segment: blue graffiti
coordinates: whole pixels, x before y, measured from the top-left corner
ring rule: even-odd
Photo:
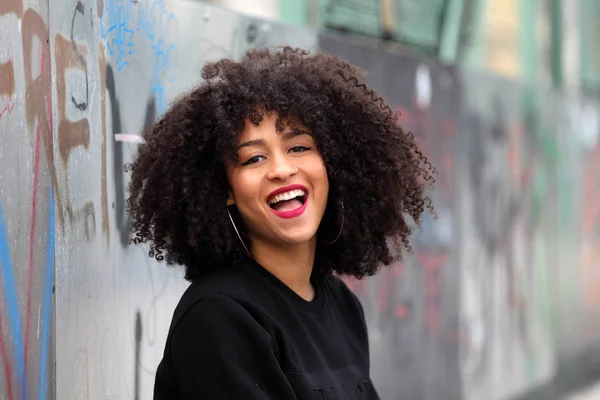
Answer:
[[[129,27],[131,16],[131,1],[127,0],[108,0],[105,6],[106,18],[106,25],[102,18],[100,21],[100,29],[104,45],[111,57],[114,57],[119,71],[125,68],[128,64],[127,58],[134,53],[133,40],[134,30]]]
[[[16,281],[13,273],[13,269],[8,241],[7,229],[1,204],[0,205],[0,259],[2,266],[1,270],[9,313],[11,342],[13,343],[16,362],[17,379],[20,384],[22,398],[29,399],[29,388],[27,372],[25,368],[23,333],[19,308],[18,296],[16,290]],[[48,239],[46,252],[45,289],[44,287],[42,330],[39,399],[43,400],[47,399],[48,356],[51,314],[52,310],[52,288],[54,281],[54,274],[55,220],[53,188],[51,184],[48,204],[48,216],[49,220],[47,229]]]
[[[176,16],[168,11],[164,0],[158,0],[139,2],[134,6],[130,0],[108,0],[105,5],[106,16],[101,21],[101,31],[104,44],[109,54],[116,64],[118,71],[125,70],[129,64],[129,59],[135,52],[135,45],[145,44],[150,46],[151,52],[153,57],[151,90],[156,102],[156,110],[159,114],[166,110],[168,100],[165,87],[167,83],[174,83],[177,70],[177,63],[178,57],[176,45],[169,38],[170,32],[177,24]],[[137,19],[134,25],[134,14],[132,7],[137,7]]]
[[[48,207],[48,239],[47,243],[45,281],[44,286],[44,298],[43,303],[44,307],[42,321],[41,361],[40,372],[40,383],[39,396],[40,400],[46,400],[46,394],[48,358],[49,338],[50,324],[52,309],[52,290],[54,283],[54,258],[55,236],[55,220],[54,197],[53,188],[50,184]]]
[[[2,272],[9,314],[12,340],[14,344],[17,369],[18,382],[24,382],[23,378],[24,364],[24,352],[23,337],[16,285],[15,277],[14,277],[9,246],[7,238],[7,231],[1,204],[0,205],[0,258],[2,266]]]

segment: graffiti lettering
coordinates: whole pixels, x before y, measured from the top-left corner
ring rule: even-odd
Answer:
[[[123,144],[119,142],[114,142],[113,147],[114,151],[113,156],[114,168],[113,168],[115,188],[116,204],[117,226],[119,227],[121,244],[124,246],[130,243],[130,232],[131,218],[126,212],[126,200],[125,185],[123,177],[124,160],[123,151]],[[106,67],[105,77],[106,91],[108,92],[112,113],[112,131],[114,135],[122,132],[122,126],[120,108],[115,85],[115,78],[113,69],[110,65]],[[155,120],[155,108],[154,98],[150,98],[147,104],[144,120],[144,127],[150,126]]]
[[[59,117],[58,137],[59,149],[59,153],[66,166],[70,152],[75,148],[82,146],[87,149],[89,147],[90,135],[90,128],[88,119],[84,118],[74,121],[68,120],[67,115],[66,102],[67,94],[66,73],[69,68],[84,71],[77,59],[83,54],[87,54],[87,46],[84,44],[72,44],[68,39],[58,33],[55,38],[55,50],[57,90],[57,101]],[[72,97],[74,104],[79,105],[74,98]],[[74,50],[79,46],[79,50]]]
[[[19,18],[21,18],[23,14],[23,5],[22,0],[4,0],[0,5],[0,15],[3,15],[13,13]]]
[[[26,115],[29,131],[33,133],[36,121],[40,130],[47,163],[52,173],[53,186],[57,196],[57,205],[61,211],[61,207],[57,177],[54,171],[54,160],[51,113],[51,85],[50,62],[50,50],[48,44],[48,33],[42,17],[33,9],[28,9],[24,14],[22,20],[22,34],[25,80],[25,89]],[[38,39],[41,44],[41,66],[40,73],[37,77],[33,77],[33,70],[32,47],[34,38]],[[58,211],[59,222],[63,223],[62,212]]]
[[[8,49],[8,59],[0,65],[0,96],[7,96],[9,101],[0,107],[0,117],[11,113],[16,105],[12,95],[18,90],[22,90],[27,131],[31,138],[33,166],[33,182],[31,206],[31,218],[28,233],[28,259],[25,284],[24,305],[20,305],[17,295],[17,277],[14,273],[11,250],[7,241],[7,233],[4,214],[0,203],[0,257],[2,266],[3,286],[0,290],[2,300],[6,300],[9,319],[7,325],[3,324],[3,318],[0,314],[0,355],[5,376],[5,383],[9,400],[17,398],[30,398],[29,372],[33,369],[29,366],[31,353],[30,346],[35,337],[31,333],[34,316],[32,312],[33,305],[37,302],[40,306],[38,321],[39,331],[39,381],[37,385],[41,399],[46,397],[48,376],[46,372],[49,350],[49,324],[52,302],[50,289],[53,281],[54,223],[54,189],[56,178],[53,172],[53,156],[50,94],[50,75],[48,33],[43,18],[31,7],[24,12],[22,1],[8,0],[0,4],[0,15],[14,13],[19,20],[22,43],[24,77],[25,83],[19,86],[15,79],[15,66],[12,56],[12,48]],[[48,204],[48,225],[40,230],[47,239],[47,247],[43,267],[36,270],[35,250],[40,238],[38,219],[40,178],[40,162],[43,158],[44,153],[50,174],[49,193],[45,197]],[[42,277],[42,294],[36,296],[33,283],[35,277]],[[12,351],[7,350],[5,336],[8,331],[10,339],[9,344],[13,347]],[[10,353],[14,358],[15,364],[11,366]],[[20,314],[23,307],[25,316]]]
[[[80,52],[79,48],[76,43],[74,37],[74,32],[75,20],[78,13],[84,16],[84,8],[82,2],[78,0],[72,19],[70,40],[71,38],[72,49],[75,54],[76,59],[81,65],[85,73],[85,77],[86,99],[84,102],[77,102],[73,96],[71,96],[71,100],[76,108],[84,112],[87,108],[89,100],[89,87],[87,65],[84,55]]]
[[[15,89],[14,84],[14,66],[12,58],[10,56],[10,50],[7,50],[8,59],[6,63],[0,63],[0,97],[4,96],[9,97],[3,107],[0,101],[0,120],[3,116],[11,114],[14,108],[15,103],[12,97]]]
[[[166,84],[174,82],[177,66],[178,55],[176,45],[168,38],[177,25],[175,15],[167,11],[164,1],[157,0],[135,3],[137,10],[137,22],[134,28],[133,17],[133,2],[122,0],[108,1],[104,7],[107,17],[101,20],[101,33],[106,48],[109,54],[116,57],[117,70],[122,72],[129,64],[128,58],[135,53],[134,36],[137,32],[141,32],[140,40],[147,42],[152,50],[154,58],[153,63],[152,92],[159,113],[165,111],[167,106]],[[103,20],[108,20],[105,27]]]

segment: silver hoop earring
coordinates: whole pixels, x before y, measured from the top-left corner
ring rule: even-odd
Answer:
[[[337,235],[333,241],[327,242],[329,241],[324,241],[325,244],[331,245],[337,242],[337,241],[340,237],[343,231],[345,220],[345,211],[344,207],[343,202],[340,202],[340,206],[342,213],[342,221],[340,229]]]
[[[237,235],[242,245],[249,256],[251,256],[251,254],[249,250],[246,245],[242,239],[240,234],[234,221],[230,213],[229,208],[226,207],[226,210],[230,220]]]

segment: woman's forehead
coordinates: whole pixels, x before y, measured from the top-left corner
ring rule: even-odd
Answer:
[[[283,118],[281,118],[277,112],[264,112],[259,119],[251,120],[250,116],[244,122],[244,127],[238,136],[238,141],[239,143],[261,137],[272,135],[285,136],[285,134],[298,130],[306,132],[310,131],[302,122],[300,118],[291,116]]]

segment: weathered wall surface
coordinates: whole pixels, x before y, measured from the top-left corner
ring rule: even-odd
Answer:
[[[45,398],[54,388],[53,350],[53,301],[55,233],[54,180],[54,160],[52,126],[51,75],[51,57],[48,42],[48,1],[31,1],[11,0],[0,3],[0,121],[0,360],[0,399]]]
[[[122,166],[134,156],[140,131],[167,109],[170,100],[199,82],[201,67],[206,61],[239,56],[248,48],[288,43],[305,48],[315,48],[316,34],[241,16],[194,1],[166,1],[88,0],[61,2],[11,0],[0,5],[0,172],[0,253],[1,257],[0,304],[0,399],[56,398],[60,399],[151,398],[155,370],[161,355],[173,308],[186,286],[181,271],[152,263],[145,249],[128,245],[128,217],[125,212],[126,180]]]
[[[0,400],[43,399],[151,398],[154,374],[162,352],[173,309],[186,285],[181,272],[150,261],[144,248],[128,245],[128,217],[125,211],[127,175],[122,172],[123,165],[134,158],[140,131],[163,113],[174,98],[199,82],[201,66],[208,60],[240,56],[247,48],[287,44],[339,55],[371,72],[369,80],[402,113],[404,123],[424,145],[439,172],[437,189],[432,194],[439,219],[427,218],[415,240],[414,256],[366,281],[347,281],[364,301],[371,336],[373,377],[383,399],[501,399],[524,392],[555,377],[565,363],[599,347],[600,305],[600,143],[598,139],[598,105],[528,88],[470,71],[462,71],[357,45],[341,38],[253,19],[190,0],[77,0],[50,4],[45,0],[3,0],[0,4],[0,278]]]
[[[453,69],[399,55],[389,55],[338,35],[321,35],[319,48],[357,64],[369,73],[368,81],[402,113],[401,121],[425,146],[431,161],[438,169],[437,189],[431,194],[439,215],[437,220],[427,219],[417,237],[413,257],[366,282],[348,281],[364,302],[371,332],[374,381],[385,399],[505,399],[520,396],[563,375],[584,376],[600,362],[600,318],[598,314],[600,213],[598,195],[600,188],[598,105],[582,99],[574,99],[539,88],[529,88],[479,72]]]
[[[415,238],[414,255],[403,263],[382,271],[376,278],[359,282],[348,280],[349,285],[362,297],[370,328],[373,380],[383,399],[405,398],[416,399],[459,399],[461,395],[460,375],[457,367],[459,358],[458,333],[459,313],[459,280],[456,215],[455,172],[454,160],[456,156],[458,135],[457,126],[460,94],[460,83],[455,72],[451,69],[353,44],[340,37],[320,37],[320,49],[339,56],[369,72],[369,84],[390,102],[393,108],[401,112],[404,123],[429,150],[431,161],[439,170],[437,181],[438,189],[431,194],[439,217],[435,221],[428,215],[422,230]]]

